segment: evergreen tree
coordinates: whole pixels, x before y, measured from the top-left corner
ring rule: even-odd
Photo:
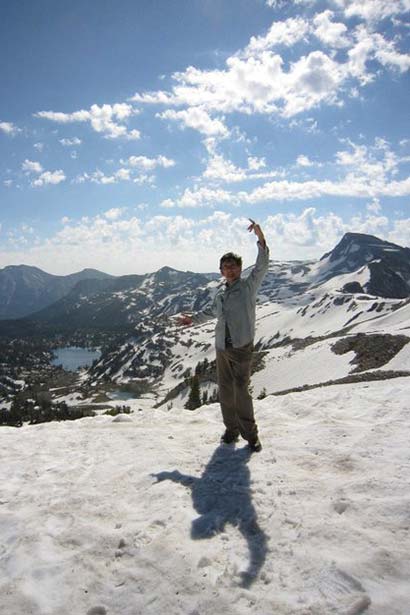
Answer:
[[[188,400],[185,405],[185,408],[192,410],[197,408],[201,406],[199,379],[197,374],[190,379],[190,391],[189,395]]]

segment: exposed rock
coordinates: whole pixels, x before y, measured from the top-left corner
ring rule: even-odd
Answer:
[[[403,335],[377,334],[368,335],[361,333],[353,336],[347,336],[343,339],[339,339],[332,347],[332,351],[338,355],[353,351],[356,355],[352,362],[356,366],[350,373],[355,373],[365,371],[371,369],[376,369],[381,367],[387,363],[410,341],[410,338]]]

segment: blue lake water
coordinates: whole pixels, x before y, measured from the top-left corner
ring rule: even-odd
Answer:
[[[126,401],[130,399],[134,399],[134,395],[131,393],[126,391],[118,390],[114,390],[116,391],[111,391],[108,393],[108,397],[113,400],[124,401]]]
[[[63,368],[68,371],[74,371],[82,367],[86,367],[91,365],[94,359],[101,357],[101,352],[97,350],[91,350],[87,348],[77,347],[65,347],[63,348],[58,348],[54,350],[56,357],[51,361],[52,365],[62,365]]]

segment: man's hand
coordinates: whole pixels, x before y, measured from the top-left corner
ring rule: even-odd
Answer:
[[[192,317],[188,316],[190,315],[182,314],[176,321],[179,326],[191,326],[193,323]]]
[[[248,226],[248,231],[250,232],[254,231],[262,247],[266,247],[266,243],[264,235],[260,226],[253,220],[249,218],[248,218],[251,223],[249,227]]]

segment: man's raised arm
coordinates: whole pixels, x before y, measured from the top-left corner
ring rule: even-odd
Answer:
[[[249,232],[254,232],[258,239],[257,246],[258,244],[258,253],[256,262],[251,273],[247,279],[247,281],[256,292],[268,270],[269,266],[269,249],[266,242],[261,226],[251,219],[249,219],[251,224],[248,228]]]

